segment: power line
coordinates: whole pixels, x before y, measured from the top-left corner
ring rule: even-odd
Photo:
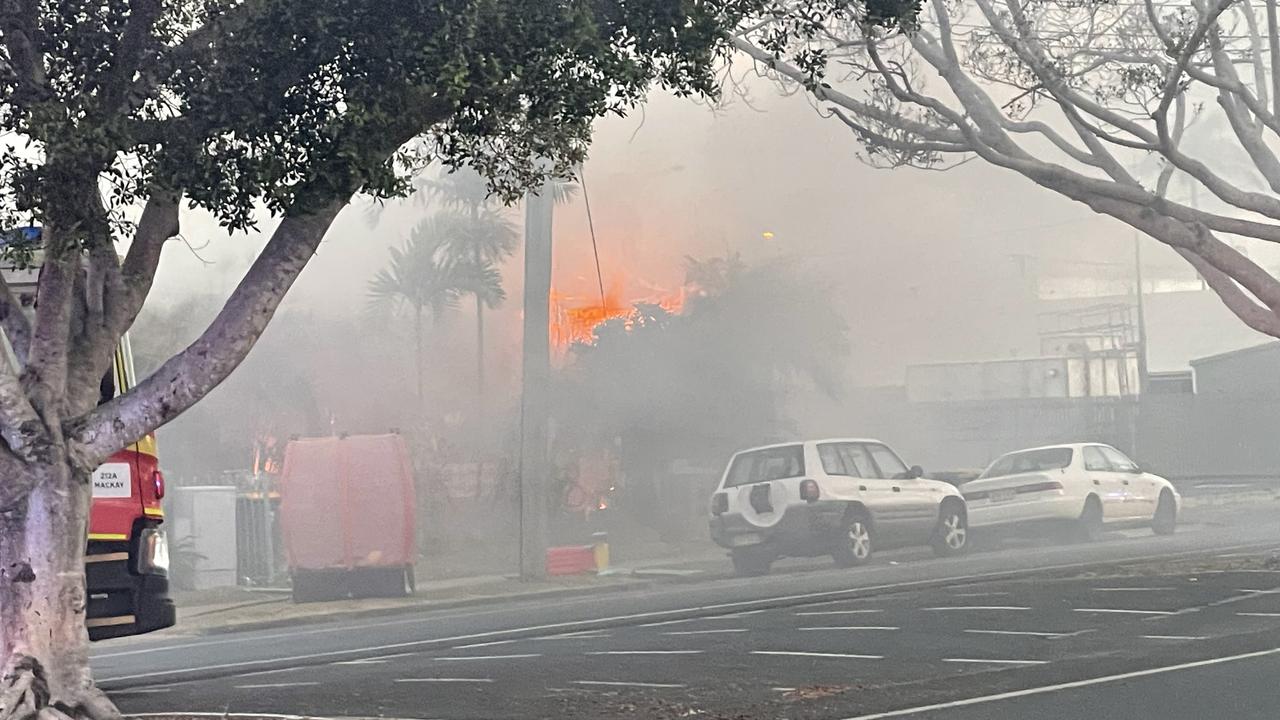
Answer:
[[[582,188],[591,239],[600,295],[602,316],[607,312],[607,306],[604,289],[597,241],[587,187],[585,180],[584,168],[579,167],[578,174],[578,179]]]

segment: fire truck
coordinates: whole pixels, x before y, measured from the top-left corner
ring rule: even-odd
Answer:
[[[169,556],[167,539],[163,527],[164,514],[160,504],[165,492],[165,479],[159,467],[154,435],[150,435],[112,456],[92,473],[93,492],[86,552],[87,627],[91,640],[145,633],[172,626],[176,619],[175,607],[169,596],[168,568]],[[22,242],[35,250],[26,263],[15,263],[13,254],[0,255],[0,272],[25,314],[33,317],[39,273],[39,228],[24,228],[3,238],[3,243]],[[134,387],[136,381],[128,334],[124,335],[116,347],[113,365],[101,382],[100,403],[104,403]],[[0,330],[4,352],[13,354],[7,338]]]

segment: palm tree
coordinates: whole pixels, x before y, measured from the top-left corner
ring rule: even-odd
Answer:
[[[437,199],[456,213],[450,221],[447,232],[451,237],[447,251],[456,261],[472,263],[478,268],[497,267],[516,250],[519,240],[517,228],[503,214],[501,206],[494,201],[486,179],[471,168],[462,168],[422,183],[425,194]],[[482,401],[485,381],[484,338],[484,308],[495,309],[505,298],[505,292],[497,298],[475,294],[477,334],[477,391]],[[557,204],[568,202],[576,191],[576,186],[567,181],[554,181],[550,184],[553,201]]]
[[[442,202],[453,211],[448,221],[449,244],[446,252],[457,262],[470,264],[479,270],[485,268],[496,269],[506,258],[513,254],[518,244],[518,234],[516,228],[500,211],[491,198],[487,181],[471,168],[464,168],[446,174],[435,180],[425,181],[424,188],[429,194]],[[484,328],[484,311],[486,307],[493,309],[505,299],[505,292],[497,295],[467,292],[474,296],[476,317],[477,347],[477,394],[483,400],[485,379]]]
[[[443,312],[456,306],[460,295],[471,294],[496,302],[503,297],[500,279],[494,268],[454,262],[446,251],[451,237],[445,230],[448,225],[433,217],[418,226],[401,248],[391,248],[391,261],[370,280],[368,291],[371,308],[394,312],[406,310],[412,311],[415,342],[415,360],[419,408],[424,400],[425,373],[424,368],[424,318],[429,313],[434,320]]]

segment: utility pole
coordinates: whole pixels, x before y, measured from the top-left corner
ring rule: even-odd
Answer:
[[[531,581],[544,578],[548,514],[550,507],[547,490],[550,472],[548,403],[550,379],[549,314],[552,265],[552,227],[553,201],[550,184],[545,182],[539,192],[526,194],[524,301],[520,450],[520,502],[519,543],[520,573],[522,580]]]
[[[1142,232],[1135,231],[1134,242],[1134,251],[1135,259],[1134,263],[1136,306],[1137,334],[1137,355],[1138,393],[1140,398],[1146,391],[1148,385],[1147,346],[1147,336],[1145,318],[1145,306],[1143,282],[1141,244]]]
[[[1134,271],[1136,306],[1137,342],[1137,366],[1138,384],[1136,396],[1133,404],[1131,421],[1132,433],[1130,453],[1136,457],[1139,452],[1140,420],[1141,410],[1148,388],[1147,341],[1141,248],[1142,234],[1139,230],[1134,233]]]

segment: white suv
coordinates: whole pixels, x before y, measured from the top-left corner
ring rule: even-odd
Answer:
[[[967,508],[959,492],[950,484],[924,479],[918,467],[908,468],[887,445],[872,439],[827,439],[773,445],[741,451],[732,457],[710,503],[710,528],[713,541],[730,550],[735,570],[742,575],[765,574],[776,557],[831,555],[838,565],[846,567],[866,563],[875,549],[909,545],[931,545],[940,556],[963,552],[967,543]]]

